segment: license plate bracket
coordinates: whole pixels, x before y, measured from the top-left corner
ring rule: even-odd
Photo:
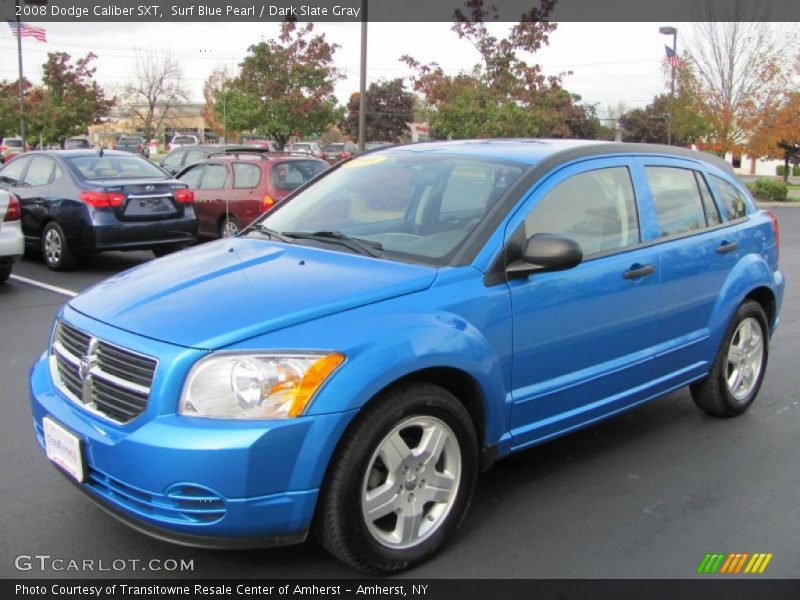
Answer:
[[[79,482],[85,481],[87,469],[85,459],[83,439],[52,419],[46,416],[43,420],[45,446],[47,457],[69,475]]]

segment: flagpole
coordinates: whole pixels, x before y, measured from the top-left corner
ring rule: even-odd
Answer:
[[[20,127],[20,134],[22,141],[22,150],[24,153],[25,147],[25,134],[24,111],[23,72],[22,49],[22,36],[20,14],[19,6],[20,6],[19,0],[15,0],[16,8],[17,8],[16,12],[18,51],[19,81],[19,105]]]

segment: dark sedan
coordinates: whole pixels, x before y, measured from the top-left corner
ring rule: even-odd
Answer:
[[[28,246],[41,249],[46,265],[53,270],[66,270],[72,268],[81,256],[105,250],[135,250],[150,249],[158,256],[184,247],[196,241],[197,229],[193,192],[159,168],[140,156],[121,151],[64,150],[26,153],[13,159],[0,170],[0,187],[10,190],[19,197],[22,209],[22,228]]]
[[[115,149],[139,154],[146,158],[149,158],[149,147],[142,136],[120,136],[115,145]]]

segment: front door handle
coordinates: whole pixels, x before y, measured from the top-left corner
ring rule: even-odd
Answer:
[[[625,279],[638,279],[655,273],[655,267],[652,263],[647,265],[635,265],[627,271],[623,275]]]
[[[728,253],[734,251],[738,248],[738,242],[732,242],[728,243],[724,242],[718,246],[716,250],[718,254],[723,254]]]

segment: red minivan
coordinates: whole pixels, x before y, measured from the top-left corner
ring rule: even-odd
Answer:
[[[236,234],[263,213],[269,210],[294,190],[329,167],[325,161],[311,158],[243,152],[210,158],[187,168],[180,173],[177,178],[188,185],[194,192],[199,236],[209,238],[225,237]]]

